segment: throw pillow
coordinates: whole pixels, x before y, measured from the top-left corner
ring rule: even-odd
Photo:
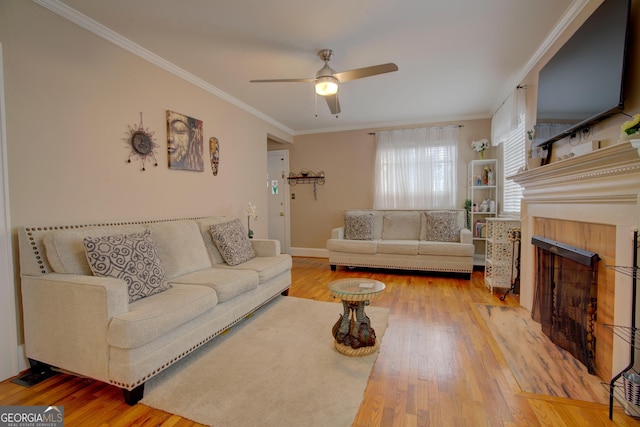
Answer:
[[[172,287],[166,282],[164,270],[152,239],[151,232],[147,230],[141,233],[95,237],[85,237],[83,241],[87,260],[94,275],[104,277],[112,277],[124,280],[128,284],[129,303],[164,291]]]
[[[423,212],[424,218],[426,220],[425,229],[426,231],[425,240],[431,241],[450,242],[460,242],[460,229],[462,228],[458,220],[459,215],[457,212],[439,211],[433,211],[431,212]]]
[[[240,220],[236,218],[234,220],[218,224],[211,225],[210,229],[213,240],[226,263],[232,266],[240,264],[250,260],[256,257],[252,245]]]
[[[345,227],[344,232],[345,239],[356,240],[372,240],[373,234],[374,217],[372,213],[345,213],[344,220]]]

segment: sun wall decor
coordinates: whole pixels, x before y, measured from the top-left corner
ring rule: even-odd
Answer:
[[[142,171],[146,170],[145,166],[147,161],[152,159],[154,163],[154,167],[158,165],[155,155],[155,151],[158,147],[158,145],[155,141],[154,134],[156,134],[143,126],[143,115],[140,111],[140,123],[137,125],[129,125],[124,137],[123,140],[130,151],[127,161],[127,163],[132,163],[132,158],[135,160],[139,160],[142,164]]]

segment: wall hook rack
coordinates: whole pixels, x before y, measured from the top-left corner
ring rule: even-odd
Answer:
[[[303,169],[299,173],[291,172],[287,180],[289,185],[306,184],[313,184],[314,200],[317,200],[317,185],[323,185],[325,182],[325,175],[323,171],[317,173]]]

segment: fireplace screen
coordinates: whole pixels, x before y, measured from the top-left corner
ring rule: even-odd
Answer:
[[[532,318],[542,324],[542,331],[557,345],[568,351],[588,368],[589,373],[594,374],[595,338],[594,334],[597,303],[597,254],[537,236],[533,236],[532,242],[537,248],[537,263],[536,282],[532,312]]]

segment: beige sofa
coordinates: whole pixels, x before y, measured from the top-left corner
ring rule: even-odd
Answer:
[[[335,270],[336,266],[363,267],[461,273],[470,278],[473,268],[473,260],[474,248],[471,231],[466,228],[466,212],[462,209],[450,210],[347,210],[344,215],[344,226],[332,230],[331,237],[327,242],[331,269]]]
[[[33,366],[53,366],[69,372],[106,382],[122,388],[127,403],[134,404],[143,397],[145,381],[192,352],[280,294],[286,294],[291,282],[291,256],[280,253],[280,243],[274,240],[246,239],[246,232],[238,219],[227,217],[202,218],[56,227],[26,227],[19,230],[20,269],[26,354]],[[119,255],[125,256],[128,267],[121,268]],[[158,272],[163,273],[162,280],[155,280]],[[136,280],[125,276],[133,271]]]

